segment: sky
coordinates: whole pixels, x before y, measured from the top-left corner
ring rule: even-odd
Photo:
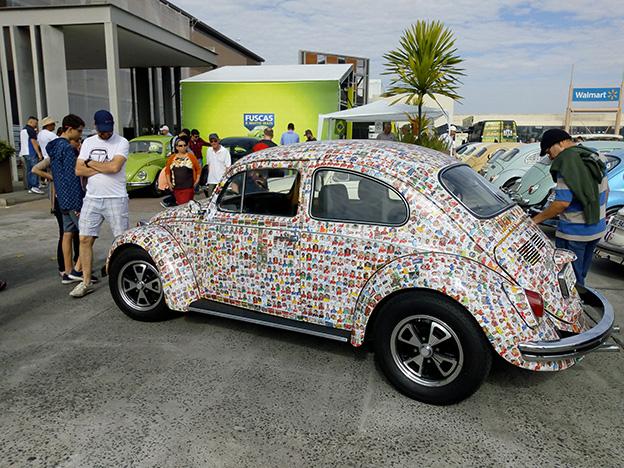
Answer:
[[[173,0],[175,4],[264,58],[266,64],[297,64],[300,49],[367,57],[371,60],[371,78],[381,78],[385,86],[390,78],[384,72],[383,54],[398,47],[402,32],[419,19],[442,21],[455,35],[458,54],[464,59],[465,76],[460,91],[463,98],[454,113],[563,113],[566,105],[572,65],[575,66],[574,81],[575,87],[606,87],[619,86],[624,70],[624,13],[621,0],[397,0],[391,2],[364,0],[210,0]]]

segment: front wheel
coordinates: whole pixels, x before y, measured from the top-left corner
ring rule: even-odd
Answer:
[[[138,247],[131,247],[114,256],[109,267],[109,287],[113,298],[118,307],[131,318],[142,321],[157,321],[171,317],[172,313],[168,308],[165,302],[161,278],[150,256],[142,249]]]
[[[444,405],[456,403],[468,397],[478,389],[488,374],[492,363],[491,348],[483,332],[466,310],[451,300],[431,292],[415,292],[400,295],[390,299],[380,312],[375,334],[375,352],[377,361],[385,374],[394,386],[410,397],[426,403]]]

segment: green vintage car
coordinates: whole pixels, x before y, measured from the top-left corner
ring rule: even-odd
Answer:
[[[170,146],[171,136],[153,135],[147,135],[132,139],[129,143],[129,153],[126,165],[126,170],[127,190],[148,189],[155,196],[159,196],[160,192],[157,187],[158,181],[158,175],[165,165],[167,157],[170,152]]]

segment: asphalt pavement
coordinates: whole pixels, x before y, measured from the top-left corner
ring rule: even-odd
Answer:
[[[9,288],[0,295],[0,466],[437,466],[460,465],[499,466],[621,466],[624,459],[624,354],[591,354],[573,368],[559,373],[531,373],[497,361],[488,379],[475,395],[456,406],[438,407],[415,402],[397,392],[383,377],[370,351],[318,338],[194,314],[159,323],[143,323],[130,320],[115,307],[104,281],[92,295],[76,300],[67,295],[73,286],[61,286],[55,259],[57,227],[46,200],[0,208],[0,278],[8,280]],[[603,291],[615,308],[619,323],[624,325],[624,266],[596,259],[587,283]],[[129,201],[133,223],[159,210],[158,199],[136,198]],[[101,266],[113,236],[107,226],[95,246],[96,265]]]

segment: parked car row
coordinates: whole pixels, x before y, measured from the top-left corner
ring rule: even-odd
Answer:
[[[547,157],[540,157],[540,143],[526,144],[483,144],[477,143],[462,146],[456,157],[464,161],[480,173],[485,179],[508,195],[530,214],[535,214],[543,210],[554,198],[555,183],[550,172],[551,160]],[[609,227],[598,249],[598,255],[606,258],[610,258],[620,263],[624,263],[624,212],[615,216],[624,206],[624,141],[620,138],[595,139],[599,136],[583,135],[584,140],[581,144],[602,154],[606,159],[610,191],[607,203],[607,220]],[[548,220],[544,224],[556,226],[557,220]]]

